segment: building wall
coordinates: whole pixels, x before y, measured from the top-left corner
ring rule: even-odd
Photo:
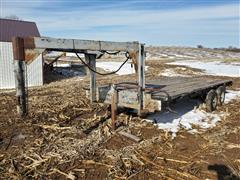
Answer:
[[[12,43],[10,42],[0,42],[0,89],[4,89],[15,88],[14,66]],[[43,85],[43,62],[42,55],[40,55],[30,64],[26,66],[26,75],[27,73],[26,80],[26,85],[31,86],[38,86]]]

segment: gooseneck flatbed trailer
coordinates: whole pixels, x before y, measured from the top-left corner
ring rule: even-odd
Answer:
[[[105,103],[111,105],[112,119],[113,129],[115,129],[115,121],[118,107],[122,107],[136,109],[140,117],[143,113],[150,112],[161,111],[165,106],[178,99],[187,96],[200,96],[205,99],[207,110],[211,111],[215,110],[217,105],[222,105],[224,101],[225,97],[226,86],[232,85],[232,81],[228,80],[215,79],[203,77],[159,77],[153,80],[145,80],[145,75],[144,71],[145,67],[145,58],[146,54],[144,48],[144,44],[135,41],[133,42],[119,42],[99,41],[85,40],[65,39],[30,37],[26,38],[16,37],[13,40],[14,57],[16,85],[17,107],[18,113],[23,117],[27,115],[24,68],[25,64],[29,64],[41,53],[45,50],[68,52],[74,52],[82,62],[82,63],[88,67],[90,79],[90,86],[87,90],[87,95],[89,98],[91,103]],[[108,51],[124,52],[128,55],[127,59],[123,64],[130,58],[135,64],[135,68],[137,75],[137,80],[134,82],[125,82],[101,86],[97,87],[96,82],[96,64],[97,54]],[[76,54],[83,53],[85,56],[85,61],[83,60]]]

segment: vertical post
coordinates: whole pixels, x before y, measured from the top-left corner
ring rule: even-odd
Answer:
[[[116,128],[117,111],[118,95],[118,91],[117,93],[116,86],[114,85],[112,85],[112,90],[113,90],[112,94],[111,105],[111,114],[112,126],[112,130],[115,130]]]
[[[96,89],[97,91],[96,84],[96,73],[90,70],[87,71],[89,71],[88,73],[90,76],[90,99],[91,103],[96,102]],[[94,70],[96,70],[96,54],[85,54],[85,58],[89,66]]]
[[[141,114],[143,107],[143,101],[144,95],[143,91],[145,88],[145,59],[144,46],[143,44],[139,44],[138,59],[138,97],[139,105],[138,112],[138,116],[141,116]]]
[[[25,75],[24,71],[25,67],[24,56],[24,43],[23,38],[17,37],[12,39],[13,50],[14,60],[14,67],[15,79],[16,89],[17,107],[17,111],[18,113],[22,118],[26,116],[27,114],[26,92],[25,89]]]

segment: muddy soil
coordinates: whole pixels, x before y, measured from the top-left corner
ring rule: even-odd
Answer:
[[[189,134],[184,129],[177,133],[177,137],[173,139],[171,134],[158,129],[154,124],[145,121],[133,114],[127,113],[122,113],[117,117],[121,129],[141,138],[142,142],[136,142],[121,135],[116,131],[112,131],[109,109],[108,105],[98,104],[91,105],[85,94],[84,87],[88,86],[88,78],[81,80],[70,78],[48,84],[41,87],[28,89],[29,99],[28,103],[29,113],[25,119],[20,119],[16,113],[16,107],[15,92],[1,92],[0,97],[0,179],[207,179],[239,179],[240,171],[240,99],[235,100],[217,109],[217,112],[225,112],[225,116],[214,128],[194,134]],[[174,68],[174,66],[165,65],[161,62],[147,62],[149,68],[145,78],[156,78],[161,71],[167,68]],[[135,78],[135,74],[124,76],[97,77],[99,84],[131,80]],[[234,78],[234,84],[232,89],[240,88],[240,78]],[[189,69],[190,73],[195,69]]]

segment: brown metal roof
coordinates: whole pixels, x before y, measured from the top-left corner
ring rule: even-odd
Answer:
[[[0,42],[10,42],[12,41],[12,37],[27,37],[29,36],[40,37],[40,34],[37,27],[35,22],[31,22],[15,20],[3,19],[0,18]]]

